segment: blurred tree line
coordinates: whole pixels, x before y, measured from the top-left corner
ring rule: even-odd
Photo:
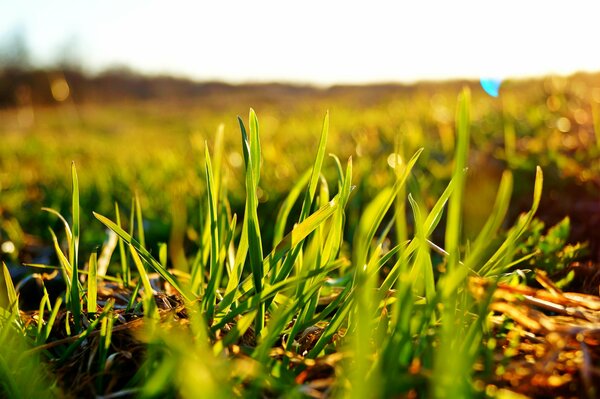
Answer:
[[[240,101],[247,101],[246,105],[257,102],[284,105],[290,101],[295,102],[302,98],[323,97],[355,99],[362,106],[380,102],[382,98],[404,93],[428,91],[433,94],[440,88],[439,82],[423,83],[416,85],[390,84],[364,85],[339,85],[326,88],[320,88],[308,85],[279,83],[249,83],[238,85],[233,85],[221,82],[200,82],[180,77],[162,75],[158,76],[143,75],[126,66],[113,66],[95,75],[86,74],[81,58],[77,52],[77,39],[69,40],[59,49],[53,62],[45,66],[40,66],[31,55],[23,32],[17,31],[0,41],[0,108],[7,108],[57,104],[68,99],[76,103],[118,101],[139,101],[156,99],[174,101],[182,101],[208,97],[218,105],[226,101],[227,97],[233,95]],[[463,85],[476,86],[478,82],[455,81],[444,83],[444,88],[458,92]]]

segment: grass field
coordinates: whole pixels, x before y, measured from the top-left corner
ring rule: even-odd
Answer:
[[[598,393],[600,248],[600,81],[596,74],[550,78],[527,82],[504,82],[499,99],[488,96],[474,83],[421,84],[417,86],[344,87],[288,93],[284,87],[261,91],[260,86],[225,98],[218,92],[192,99],[90,102],[67,101],[50,107],[27,104],[0,111],[0,240],[3,271],[0,283],[0,394],[9,397],[480,397],[594,397]]]

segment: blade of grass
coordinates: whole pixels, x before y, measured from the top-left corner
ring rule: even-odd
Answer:
[[[50,213],[56,216],[60,219],[64,226],[66,238],[67,238],[67,245],[70,249],[71,247],[71,243],[73,238],[71,230],[69,225],[65,218],[58,212],[55,210],[50,208],[44,207],[43,206],[42,210]]]
[[[333,215],[339,205],[339,195],[332,199],[329,203],[323,206],[304,221],[296,226],[296,228],[286,235],[276,248],[263,260],[263,266],[266,273],[275,267],[276,263],[286,255],[289,251],[300,243],[323,222]],[[254,276],[249,276],[234,290],[225,295],[223,299],[219,304],[219,309],[227,309],[233,302],[238,300],[241,296],[251,292],[254,288]]]
[[[518,239],[520,238],[535,215],[540,203],[543,185],[543,174],[542,169],[538,166],[536,169],[536,176],[534,186],[534,190],[532,206],[528,213],[520,217],[516,225],[511,230],[503,243],[487,262],[483,265],[479,271],[479,275],[486,276],[503,272],[502,268],[497,266],[502,264],[502,258],[509,252],[508,249],[514,247]]]
[[[154,319],[158,317],[158,315],[154,300],[153,290],[150,281],[149,277],[145,269],[142,261],[133,245],[129,243],[129,247],[132,258],[140,276],[144,290],[143,298],[144,306],[144,317],[148,317],[150,319]]]
[[[75,328],[78,332],[82,329],[81,320],[81,309],[79,283],[78,268],[78,258],[80,234],[80,218],[79,195],[79,187],[75,163],[73,162],[71,167],[72,175],[72,210],[73,224],[72,229],[73,237],[70,254],[70,263],[72,267],[72,277],[70,289],[70,294],[71,298],[70,303],[70,309],[73,315]]]
[[[325,263],[331,262],[338,254],[343,242],[344,236],[345,209],[352,191],[352,157],[350,157],[347,162],[346,173],[341,178],[343,179],[340,184],[340,204],[335,214],[332,223],[331,229],[328,235],[323,251],[323,259]]]
[[[90,257],[89,264],[88,286],[87,299],[87,309],[88,313],[95,313],[97,310],[97,256],[96,252],[93,252]]]
[[[102,319],[100,331],[100,341],[98,349],[99,353],[98,358],[98,365],[99,373],[97,379],[97,384],[99,392],[103,392],[105,371],[109,349],[110,349],[114,318],[113,312],[110,312],[107,316]]]
[[[329,128],[329,111],[327,111],[323,121],[322,129],[319,143],[316,157],[312,169],[310,181],[307,191],[305,192],[305,196],[302,207],[301,214],[299,221],[303,221],[310,213],[312,204],[316,191],[320,175],[325,154],[325,151],[327,143]]]
[[[46,324],[44,332],[44,342],[46,342],[50,336],[53,327],[59,310],[62,303],[62,297],[59,296],[56,300],[53,309],[49,318]]]
[[[448,270],[453,270],[457,267],[459,260],[459,244],[461,233],[462,208],[465,179],[463,172],[467,166],[467,162],[469,149],[470,129],[470,91],[466,87],[459,97],[457,111],[456,123],[457,137],[457,143],[454,161],[455,163],[453,176],[457,177],[456,189],[453,190],[449,200],[448,214],[445,237],[445,249],[449,254],[447,265]]]
[[[283,237],[285,232],[286,223],[290,213],[296,201],[302,192],[303,189],[308,182],[311,176],[310,171],[306,171],[294,185],[283,202],[278,212],[275,223],[274,230],[273,246],[276,247]]]
[[[151,268],[156,272],[164,279],[187,300],[192,301],[194,297],[192,293],[190,292],[180,284],[177,281],[173,275],[165,269],[162,266],[146,249],[129,234],[109,219],[95,212],[93,212],[94,217],[107,227],[113,231],[127,243],[132,245],[140,256],[146,260]]]
[[[404,185],[411,171],[423,150],[419,149],[409,161],[402,175],[396,182],[393,187],[385,189],[368,205],[361,218],[355,236],[354,240],[356,247],[354,261],[354,265],[359,268],[366,264],[369,249],[378,228],[382,222],[383,218],[390,208],[399,192]]]
[[[408,199],[413,212],[415,227],[415,240],[418,241],[416,257],[410,272],[411,281],[417,295],[422,296],[423,292],[429,303],[433,298],[435,294],[435,288],[433,270],[433,266],[430,255],[428,242],[425,236],[425,228],[419,206],[409,193]]]
[[[257,176],[260,172],[260,165],[253,165],[261,159],[254,160],[252,157],[260,154],[260,150],[258,140],[258,127],[256,119],[254,114],[254,120],[250,121],[255,130],[250,132],[255,135],[253,142],[253,146],[249,143],[247,134],[242,120],[238,116],[238,120],[242,135],[242,145],[245,163],[246,163],[246,200],[248,215],[248,237],[250,260],[250,266],[256,293],[262,292],[262,279],[264,274],[263,263],[262,241],[260,231],[257,212],[258,205],[257,192]],[[257,336],[264,325],[264,307],[260,307],[256,319],[255,332]]]
[[[207,143],[205,146],[205,166],[206,182],[210,223],[210,235],[211,239],[209,271],[209,280],[203,300],[203,306],[207,311],[206,315],[208,320],[212,320],[217,293],[216,293],[222,274],[223,269],[220,265],[219,260],[220,256],[219,245],[219,233],[217,215],[217,194],[215,191],[215,186],[209,152]]]
[[[327,112],[324,118],[317,154],[312,168],[310,182],[305,193],[299,220],[300,223],[310,215],[313,202],[320,176],[326,147],[329,127],[329,112]],[[279,273],[275,273],[272,282],[276,282],[287,277],[291,271],[298,256],[302,250],[302,245],[298,245],[287,254]]]
[[[506,170],[503,174],[491,214],[471,247],[471,251],[465,261],[465,265],[468,270],[478,271],[480,267],[482,257],[489,246],[492,242],[503,222],[508,209],[512,192],[513,183],[512,174]]]
[[[138,237],[140,245],[145,248],[145,235],[143,223],[142,209],[141,208],[139,196],[137,192],[135,194],[135,209],[138,233]]]
[[[4,262],[2,262],[2,273],[0,273],[0,307],[1,307],[11,312],[16,309],[18,314],[18,297],[8,268]]]
[[[249,145],[250,154],[252,161],[252,170],[254,182],[257,188],[260,180],[260,171],[262,162],[261,155],[261,150],[259,132],[259,125],[257,117],[255,111],[251,108],[249,112],[249,122],[250,136],[248,141]]]
[[[454,176],[438,200],[429,213],[424,223],[425,231],[425,237],[430,237],[441,219],[444,208],[451,194],[459,181],[458,177]],[[405,265],[409,257],[417,248],[418,240],[411,240],[405,250],[401,253],[401,257],[392,268],[385,278],[379,290],[383,296],[392,288],[398,277],[403,271],[403,265]]]
[[[130,270],[127,256],[123,239],[119,237],[119,249],[121,268],[121,276],[123,280],[123,285],[128,288],[130,284]],[[120,214],[119,207],[117,202],[115,202],[115,207],[116,223],[119,228],[122,227]]]

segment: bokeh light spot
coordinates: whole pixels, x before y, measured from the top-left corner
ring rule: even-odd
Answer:
[[[65,101],[69,97],[70,93],[70,89],[68,84],[65,79],[61,77],[53,80],[51,84],[51,89],[52,95],[56,101],[61,102]]]
[[[2,252],[9,254],[13,253],[15,250],[16,249],[14,243],[10,241],[5,241],[7,242],[2,243],[1,248]]]
[[[237,152],[231,152],[228,156],[228,160],[232,167],[237,168],[241,166],[243,161],[242,156]]]
[[[402,159],[400,155],[396,153],[391,153],[387,158],[387,162],[390,167],[394,169],[398,166],[402,165]]]
[[[571,129],[571,123],[569,119],[565,117],[562,117],[557,120],[556,125],[557,129],[562,132],[565,133],[570,131]]]

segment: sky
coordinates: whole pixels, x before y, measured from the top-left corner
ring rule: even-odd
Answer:
[[[332,0],[293,2],[279,0],[223,1],[89,0],[0,0],[0,43],[21,31],[35,61],[40,64],[52,64],[61,53],[78,59],[86,70],[97,72],[112,65],[127,66],[145,73],[157,74],[167,73],[202,80],[221,80],[231,82],[279,81],[316,84],[398,82],[460,78],[497,78],[538,76],[548,74],[568,74],[578,71],[600,71],[599,25],[600,3],[594,0],[546,1],[529,0],[479,1],[455,0],[342,1]]]

